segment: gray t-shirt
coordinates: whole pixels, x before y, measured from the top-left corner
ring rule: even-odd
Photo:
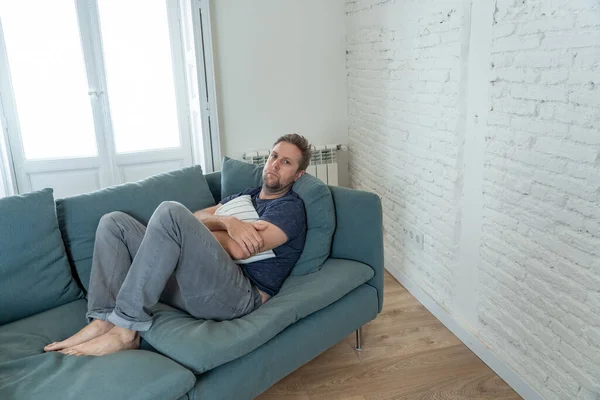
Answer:
[[[272,223],[278,227],[287,235],[288,241],[273,250],[276,257],[241,265],[240,266],[249,278],[259,289],[272,296],[276,294],[298,260],[303,250],[306,237],[306,214],[303,202],[297,194],[291,190],[281,197],[276,199],[266,200],[259,199],[261,188],[251,188],[240,193],[223,198],[220,203],[224,204],[233,199],[242,195],[250,195],[253,204],[261,220]]]

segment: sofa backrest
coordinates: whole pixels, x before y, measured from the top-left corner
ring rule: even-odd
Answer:
[[[130,215],[146,225],[156,208],[164,201],[176,201],[181,203],[190,210],[194,211],[214,205],[215,201],[200,166],[193,166],[153,176],[137,182],[124,184],[85,194],[70,197],[58,200],[56,206],[59,224],[63,239],[70,262],[75,267],[79,282],[83,288],[88,289],[96,230],[100,219],[103,215],[113,211],[121,211]]]
[[[73,301],[81,297],[81,292],[72,278],[69,265],[58,226],[52,188],[16,196],[12,196],[0,199],[0,325],[20,319]]]

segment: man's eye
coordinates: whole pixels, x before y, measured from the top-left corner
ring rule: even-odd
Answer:
[[[291,163],[287,160],[286,159],[285,164],[289,164],[288,165]]]

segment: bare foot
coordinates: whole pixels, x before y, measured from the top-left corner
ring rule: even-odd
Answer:
[[[91,340],[72,347],[61,350],[60,352],[67,355],[75,355],[79,356],[84,355],[100,356],[118,352],[124,350],[131,350],[139,348],[140,342],[140,337],[137,331],[127,329],[115,326],[104,334]]]
[[[60,342],[54,342],[44,347],[44,352],[54,351],[58,351],[66,348],[75,346],[95,338],[104,334],[113,328],[115,325],[107,321],[95,319],[94,320],[74,335]]]

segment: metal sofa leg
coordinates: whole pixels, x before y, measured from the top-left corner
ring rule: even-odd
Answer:
[[[356,344],[355,348],[357,351],[361,351],[363,349],[362,344],[362,326],[355,331],[356,333]]]

